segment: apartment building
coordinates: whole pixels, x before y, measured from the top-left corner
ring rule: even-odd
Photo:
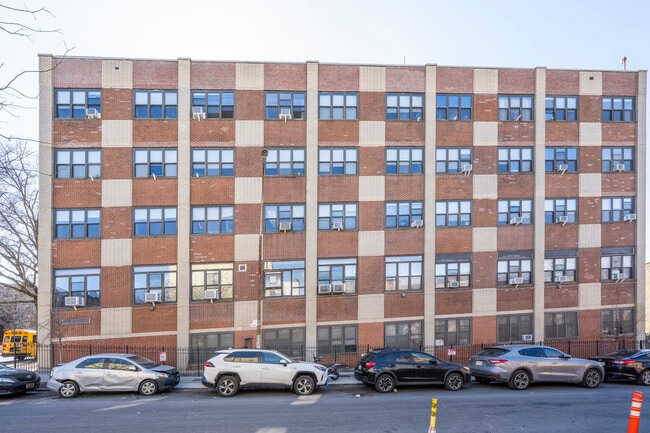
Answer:
[[[643,338],[646,328],[645,249],[646,71],[612,71],[385,65],[124,59],[40,55],[40,149],[39,326],[52,340],[187,347],[268,346],[299,344],[318,347],[319,352],[355,350],[357,346],[444,345],[558,339]]]

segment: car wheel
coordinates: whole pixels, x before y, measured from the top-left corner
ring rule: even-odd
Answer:
[[[230,397],[235,395],[238,391],[239,384],[236,378],[232,376],[223,376],[217,381],[216,390],[218,395],[222,397]]]
[[[601,374],[598,370],[594,369],[590,369],[586,371],[586,372],[582,381],[582,386],[589,388],[594,388],[598,387],[602,380]]]
[[[513,373],[508,384],[511,389],[519,390],[523,390],[527,388],[530,384],[530,375],[526,371],[522,370],[518,370]]]
[[[650,385],[650,369],[645,369],[638,375],[637,379],[637,383],[640,385],[646,385],[646,386]]]
[[[72,398],[76,396],[79,392],[79,387],[75,382],[71,381],[65,381],[58,391],[58,395],[63,398]]]
[[[476,381],[480,384],[488,384],[492,382],[491,380],[486,378],[480,377],[475,377]]]
[[[444,385],[446,389],[451,391],[455,391],[459,390],[463,388],[464,382],[463,377],[458,373],[452,372],[446,377]]]
[[[339,372],[334,372],[329,375],[329,379],[334,380],[338,380],[339,376],[340,376]]]
[[[309,395],[313,393],[316,387],[314,379],[308,375],[301,375],[296,378],[294,382],[293,389],[296,394],[305,396]]]
[[[139,393],[144,396],[148,396],[155,395],[158,391],[158,385],[155,381],[151,380],[145,380],[140,384],[139,389]]]
[[[391,375],[387,374],[383,374],[378,377],[375,383],[375,387],[376,391],[383,393],[392,392],[395,387],[395,380]]]

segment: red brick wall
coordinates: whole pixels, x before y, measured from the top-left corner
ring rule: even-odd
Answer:
[[[68,239],[58,241],[53,239],[52,244],[52,265],[53,269],[65,269],[76,268],[99,267],[101,263],[101,247],[100,240],[96,239],[87,239],[79,240]]]
[[[102,59],[76,58],[59,58],[54,60],[55,69],[52,75],[53,79],[53,86],[56,88],[92,88],[99,89],[102,85]]]
[[[437,93],[459,93],[472,94],[474,85],[474,68],[448,67],[440,66],[436,68],[436,89]]]
[[[133,303],[133,275],[131,266],[111,266],[102,268],[101,273],[101,304],[102,308],[107,308],[130,307]]]
[[[232,62],[214,62],[192,61],[190,70],[191,78],[191,88],[194,90],[228,90],[233,91],[236,86],[236,63]]]
[[[190,259],[192,263],[232,262],[234,255],[234,236],[228,235],[224,235],[216,236],[190,236]]]
[[[139,333],[154,332],[176,331],[177,327],[177,308],[176,304],[157,304],[153,312],[150,305],[146,306],[137,306],[132,308],[132,332],[135,334]]]
[[[341,295],[320,295],[317,300],[317,318],[318,322],[338,321],[352,321],[357,320],[358,304],[358,300],[357,296]]]
[[[359,87],[360,67],[355,65],[343,65],[319,64],[318,71],[318,85],[320,91],[334,91],[338,92],[345,91],[358,91]]]
[[[263,322],[264,326],[270,326],[283,324],[304,323],[305,321],[305,301],[303,297],[297,298],[273,299],[265,298],[263,302]]]
[[[53,141],[61,148],[99,147],[102,141],[101,128],[101,121],[96,119],[55,119],[53,123]]]
[[[177,61],[154,60],[141,60],[133,62],[133,89],[178,89],[178,65]]]
[[[378,294],[384,293],[385,289],[385,261],[384,257],[378,256],[371,256],[369,257],[359,257],[357,269],[357,292],[359,295]]]
[[[234,302],[226,301],[222,301],[210,303],[207,300],[202,302],[193,302],[190,306],[190,329],[195,330],[215,328],[232,328],[234,325]]]
[[[408,317],[422,317],[424,314],[424,292],[401,292],[399,293],[386,293],[384,300],[384,315],[386,319]]]
[[[73,179],[58,180],[54,179],[52,183],[53,188],[52,205],[55,209],[72,208],[97,208],[101,206],[101,182],[88,179],[79,180]]]
[[[132,261],[134,266],[141,265],[168,264],[176,264],[177,260],[177,240],[176,236],[168,236],[164,237],[141,237],[133,238],[132,245]]]
[[[133,89],[124,89],[104,88],[102,91],[102,100],[101,115],[103,120],[133,120]]]

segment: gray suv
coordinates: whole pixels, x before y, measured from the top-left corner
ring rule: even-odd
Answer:
[[[234,396],[241,387],[257,387],[264,386],[289,388],[299,395],[311,395],[317,387],[326,385],[328,379],[327,368],[317,363],[293,361],[282,353],[273,350],[253,349],[231,349],[217,351],[214,356],[204,363],[203,385],[216,391],[219,396],[226,397]]]

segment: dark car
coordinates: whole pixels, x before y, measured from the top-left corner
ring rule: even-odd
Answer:
[[[0,395],[5,395],[23,393],[28,391],[37,389],[40,385],[41,378],[38,374],[32,371],[12,368],[3,364],[0,364]]]
[[[381,349],[368,352],[362,356],[354,370],[354,378],[372,387],[373,385],[378,392],[391,392],[397,385],[411,385],[444,384],[446,389],[454,391],[462,389],[464,385],[472,379],[468,367],[457,363],[445,362],[431,355],[420,351],[400,349]]]
[[[605,373],[605,379],[621,379],[634,380],[640,385],[650,385],[650,350],[638,350],[633,349],[629,350],[620,350],[605,355],[589,358],[599,362],[603,365]]]

